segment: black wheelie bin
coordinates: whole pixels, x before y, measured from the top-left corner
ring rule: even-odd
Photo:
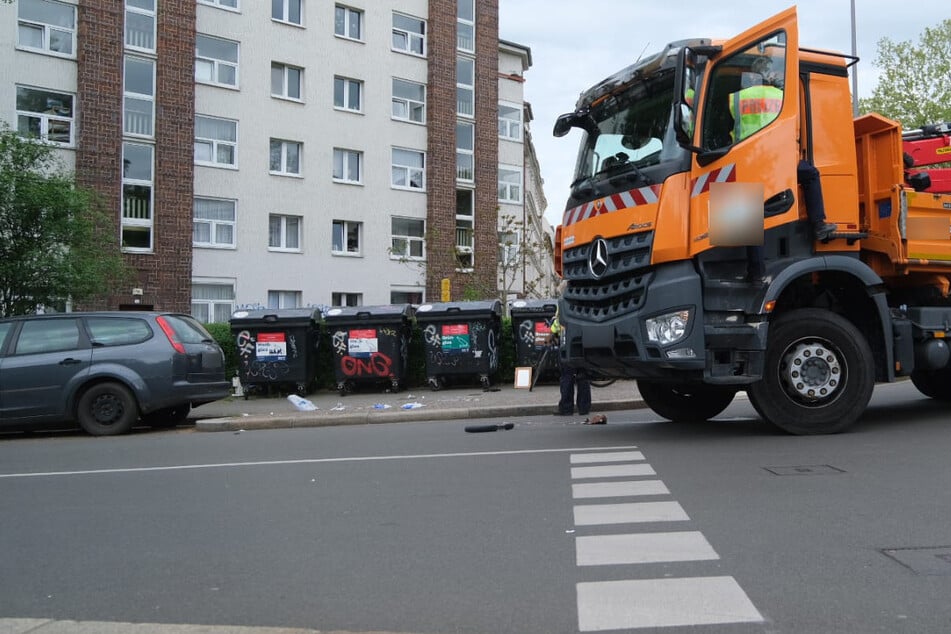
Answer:
[[[477,378],[485,389],[490,386],[499,368],[499,350],[501,323],[501,302],[496,300],[422,304],[417,308],[416,319],[423,338],[426,361],[427,383],[434,390],[442,389],[448,378]]]
[[[531,383],[557,381],[559,377],[558,351],[555,346],[551,331],[551,324],[557,312],[557,299],[527,299],[512,301],[509,305],[513,339],[515,347],[516,366],[533,368]]]
[[[239,377],[243,387],[246,399],[252,392],[265,391],[270,394],[272,389],[282,392],[295,392],[300,395],[308,394],[316,387],[317,363],[317,350],[319,342],[320,312],[317,308],[296,308],[292,309],[260,309],[235,311],[230,320],[231,331],[237,347]]]

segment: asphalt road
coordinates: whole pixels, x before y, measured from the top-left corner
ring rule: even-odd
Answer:
[[[947,449],[951,444],[947,408],[920,396],[908,382],[877,387],[870,409],[851,432],[835,436],[793,437],[760,423],[743,397],[710,424],[685,425],[663,422],[646,409],[610,413],[608,425],[589,426],[554,416],[512,417],[513,430],[481,434],[463,432],[474,420],[204,434],[185,429],[108,438],[64,434],[0,437],[0,632],[27,632],[24,619],[54,619],[48,631],[105,631],[103,623],[165,624],[314,628],[322,631],[515,634],[608,631],[683,633],[951,632],[951,516]]]

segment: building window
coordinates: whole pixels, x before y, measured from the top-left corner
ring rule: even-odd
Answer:
[[[236,11],[239,7],[239,0],[198,0],[198,3],[203,4],[215,6],[222,8],[235,9]]]
[[[334,108],[358,112],[362,112],[362,96],[363,82],[356,80],[343,77],[334,77]]]
[[[272,19],[296,25],[302,25],[302,6],[303,0],[272,0]]]
[[[123,115],[123,130],[126,135],[134,136],[153,137],[154,106],[155,88],[155,60],[126,56],[124,62],[124,92]]]
[[[333,152],[333,181],[354,184],[360,184],[362,177],[362,153],[357,151],[335,148]]]
[[[391,290],[390,297],[390,304],[423,304],[423,293],[418,291]]]
[[[48,53],[71,57],[75,56],[76,20],[76,6],[51,0],[19,0],[17,4],[18,10],[18,46]]]
[[[356,9],[340,5],[336,5],[335,10],[335,18],[334,31],[337,36],[355,40],[362,40],[363,18],[363,11]]]
[[[195,137],[194,148],[195,162],[199,164],[220,167],[236,167],[237,145],[237,121],[195,115]]]
[[[269,214],[269,249],[277,251],[287,251],[300,252],[301,217],[296,216]]]
[[[277,175],[301,176],[302,143],[298,142],[275,139],[270,139],[270,148],[269,173]]]
[[[338,255],[359,255],[361,251],[361,243],[362,223],[339,220],[334,220],[332,228],[332,253]]]
[[[522,138],[522,109],[519,107],[506,105],[500,103],[498,117],[499,137],[517,142],[521,142]]]
[[[392,83],[392,118],[400,120],[418,123],[425,123],[426,95],[426,85],[415,82],[393,78]]]
[[[426,22],[421,19],[397,13],[393,13],[392,50],[420,56],[426,56]]]
[[[425,153],[421,151],[393,148],[392,152],[391,183],[393,188],[420,190],[425,190]]]
[[[399,217],[392,217],[391,222],[392,244],[391,249],[391,258],[408,259],[414,259],[421,260],[425,258],[425,225],[424,220]]]
[[[193,245],[201,247],[222,248],[235,248],[236,200],[204,198],[195,197],[193,211]]]
[[[520,250],[521,238],[519,230],[498,231],[498,236],[500,265],[506,267],[511,267],[517,264],[517,260]]]
[[[358,293],[334,292],[332,294],[332,305],[340,307],[345,306],[360,306],[363,304],[362,299],[362,294]]]
[[[153,202],[154,147],[150,145],[131,143],[123,143],[121,245],[124,250],[133,251],[151,251],[153,220],[152,214]]]
[[[195,78],[197,82],[230,87],[238,87],[238,70],[239,48],[238,42],[198,34],[196,38],[196,67]]]
[[[498,170],[498,200],[501,202],[518,203],[522,203],[522,173],[520,169],[516,168],[507,168],[500,166]]]
[[[456,191],[456,234],[455,243],[457,263],[459,270],[471,270],[474,265],[474,190],[460,189]]]
[[[17,131],[21,136],[38,138],[65,146],[74,146],[74,95],[21,86],[16,86]]]
[[[156,27],[156,13],[155,0],[126,0],[125,27],[125,45],[130,48],[153,53],[155,52]]]
[[[301,291],[277,290],[268,290],[268,308],[271,309],[297,308],[301,306]]]
[[[456,145],[457,149],[456,158],[456,176],[457,180],[468,182],[474,182],[474,124],[467,122],[457,121],[456,128]]]
[[[281,63],[271,63],[271,96],[286,99],[290,99],[298,101],[302,101],[302,89],[303,69],[291,66]]]
[[[457,114],[461,116],[470,117],[474,117],[474,59],[461,56],[457,58]]]
[[[474,0],[458,0],[457,9],[457,48],[462,51],[475,54],[475,25]]]
[[[234,285],[230,283],[198,283],[192,282],[191,315],[200,322],[207,323],[229,323],[231,315],[234,309]]]

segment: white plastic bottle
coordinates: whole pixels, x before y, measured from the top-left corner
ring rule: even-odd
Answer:
[[[287,400],[291,402],[299,411],[314,411],[318,409],[314,403],[296,394],[291,394],[287,396]]]

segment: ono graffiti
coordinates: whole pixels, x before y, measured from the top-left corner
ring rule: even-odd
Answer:
[[[379,352],[374,352],[368,357],[361,357],[343,356],[340,360],[342,373],[346,376],[350,377],[357,376],[371,376],[388,377],[392,376],[392,361],[389,356]]]

